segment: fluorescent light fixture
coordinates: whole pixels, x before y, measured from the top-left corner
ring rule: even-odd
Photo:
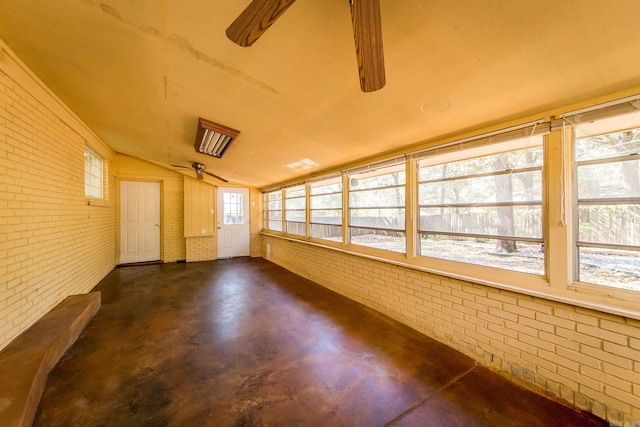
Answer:
[[[228,127],[202,118],[199,119],[197,134],[195,144],[195,148],[197,152],[219,158],[221,158],[224,153],[228,148],[231,143],[238,135],[240,131]]]

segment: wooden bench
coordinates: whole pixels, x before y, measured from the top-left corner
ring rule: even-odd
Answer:
[[[69,296],[56,306],[0,352],[0,423],[3,427],[24,426],[31,426],[49,373],[67,350],[76,340],[82,331],[101,306],[100,291],[86,294]]]

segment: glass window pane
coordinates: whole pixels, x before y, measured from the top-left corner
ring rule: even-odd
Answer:
[[[640,128],[614,132],[601,135],[577,139],[575,145],[575,158],[576,162],[615,157],[621,157],[639,153],[640,151]]]
[[[287,227],[286,232],[290,234],[301,235],[305,235],[306,233],[306,225],[305,223],[295,222],[288,222],[287,221],[286,226]]]
[[[294,199],[287,198],[286,201],[286,210],[295,209],[305,209],[305,198],[292,198]]]
[[[543,236],[542,188],[543,140],[540,136],[506,141],[496,144],[458,150],[452,149],[447,152],[422,159],[418,161],[419,247],[419,255],[544,275],[544,255],[541,251]],[[535,239],[540,242],[523,242],[518,238]]]
[[[631,290],[640,291],[640,252],[634,251],[619,250],[610,248],[596,248],[580,247],[578,252],[579,262],[579,281]]]
[[[320,184],[312,184],[310,191],[310,195],[316,195],[334,193],[341,193],[342,187],[342,181],[324,185]]]
[[[244,224],[244,218],[243,214],[244,202],[243,193],[233,193],[225,192],[223,195],[223,223],[226,225],[240,224]]]
[[[406,181],[405,170],[405,166],[403,162],[402,164],[391,166],[360,173],[352,174],[349,177],[350,190],[358,190],[380,188],[400,185],[401,186],[405,185]]]
[[[625,161],[590,165],[578,165],[578,199],[609,198],[640,197],[640,160],[629,160]]]
[[[269,223],[269,230],[278,231],[282,231],[282,223],[280,220],[276,221],[272,220],[269,220],[268,225]]]
[[[286,213],[286,221],[304,222],[306,221],[306,217],[305,212],[304,210],[287,210]]]
[[[579,219],[578,234],[578,241],[583,242],[612,244],[632,246],[640,246],[640,205],[634,204],[632,205],[580,205],[578,215]]]
[[[405,209],[387,208],[380,208],[378,209],[354,209],[350,210],[350,225],[359,227],[376,228],[399,230],[405,230]]]
[[[338,242],[342,242],[342,175],[326,180],[310,184],[310,236],[314,238],[329,240]]]
[[[524,242],[520,241],[466,237],[437,235],[420,233],[419,245],[420,255],[436,258],[480,265],[540,275],[544,275],[545,271],[544,264],[544,246],[540,243]],[[510,246],[509,250],[505,250],[505,246]]]
[[[322,239],[329,240],[337,242],[342,242],[342,227],[343,226],[339,225],[312,224],[311,225],[310,233],[312,237]]]
[[[485,203],[500,202],[541,201],[542,195],[542,175],[540,170],[535,171],[519,172],[501,175],[463,178],[457,180],[441,181],[419,184],[419,205],[443,205],[461,203]]]
[[[358,208],[363,207],[401,207],[405,205],[405,187],[394,187],[392,188],[383,188],[372,190],[350,192],[349,197],[349,203],[350,207]]]
[[[279,189],[268,193],[266,193],[265,199],[267,202],[266,204],[268,221],[266,221],[267,229],[274,231],[282,231],[282,193]]]
[[[85,189],[85,196],[95,198],[103,198],[103,162],[102,158],[95,154],[87,147],[85,147],[84,152]]]
[[[331,210],[311,210],[311,223],[330,224],[342,224],[342,209],[333,209]]]
[[[391,231],[375,229],[355,228],[350,228],[350,239],[351,243],[359,245],[401,253],[405,253],[406,249],[406,237],[404,231]]]
[[[315,195],[310,196],[310,201],[311,209],[342,208],[342,193],[337,194]]]
[[[505,206],[503,207],[480,207],[458,208],[420,208],[420,215],[419,230],[429,232],[439,232],[465,234],[474,234],[529,238],[542,238],[542,206]]]
[[[640,161],[635,157],[640,151],[640,131],[637,114],[631,114],[591,122],[575,129],[576,134],[582,136],[574,141],[574,156],[577,163],[577,196],[578,210],[575,219],[578,229],[576,245],[577,272],[579,281],[620,288],[640,291],[640,226]],[[597,248],[584,246],[581,244],[598,244]],[[613,128],[613,124],[619,128],[627,128],[617,131]]]
[[[419,181],[435,180],[447,178],[470,176],[508,170],[512,170],[533,167],[542,167],[543,162],[542,141],[542,137],[534,137],[528,142],[534,147],[514,151],[489,155],[487,156],[475,157],[473,150],[469,150],[468,158],[463,160],[452,162],[437,162],[437,157],[428,158],[420,161],[419,166],[419,173],[418,177]]]
[[[349,175],[349,231],[350,243],[381,249],[404,253],[406,252],[406,238],[405,234],[406,218],[405,213],[406,174],[404,162],[389,166],[383,167]]]

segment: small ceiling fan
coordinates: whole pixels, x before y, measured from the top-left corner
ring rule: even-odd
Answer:
[[[351,8],[351,13],[356,53],[358,63],[361,91],[366,92],[372,92],[380,89],[386,84],[384,64],[380,10],[379,0],[349,0]],[[227,37],[236,44],[245,47],[250,47],[296,0],[253,0],[247,7],[226,30]]]
[[[206,167],[203,163],[193,162],[191,166],[192,167],[177,165],[172,165],[173,167],[189,169],[193,169],[196,173],[197,179],[201,180],[205,179],[203,174],[206,174],[219,180],[226,183],[229,181],[214,174],[206,171]]]

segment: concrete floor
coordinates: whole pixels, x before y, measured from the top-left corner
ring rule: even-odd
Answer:
[[[253,425],[356,426],[596,426],[608,424],[588,414],[579,413],[516,386],[475,363],[471,359],[392,320],[264,260],[245,258],[210,262],[117,268],[98,285],[104,305],[75,344],[51,373],[35,422],[35,426],[249,426]]]

